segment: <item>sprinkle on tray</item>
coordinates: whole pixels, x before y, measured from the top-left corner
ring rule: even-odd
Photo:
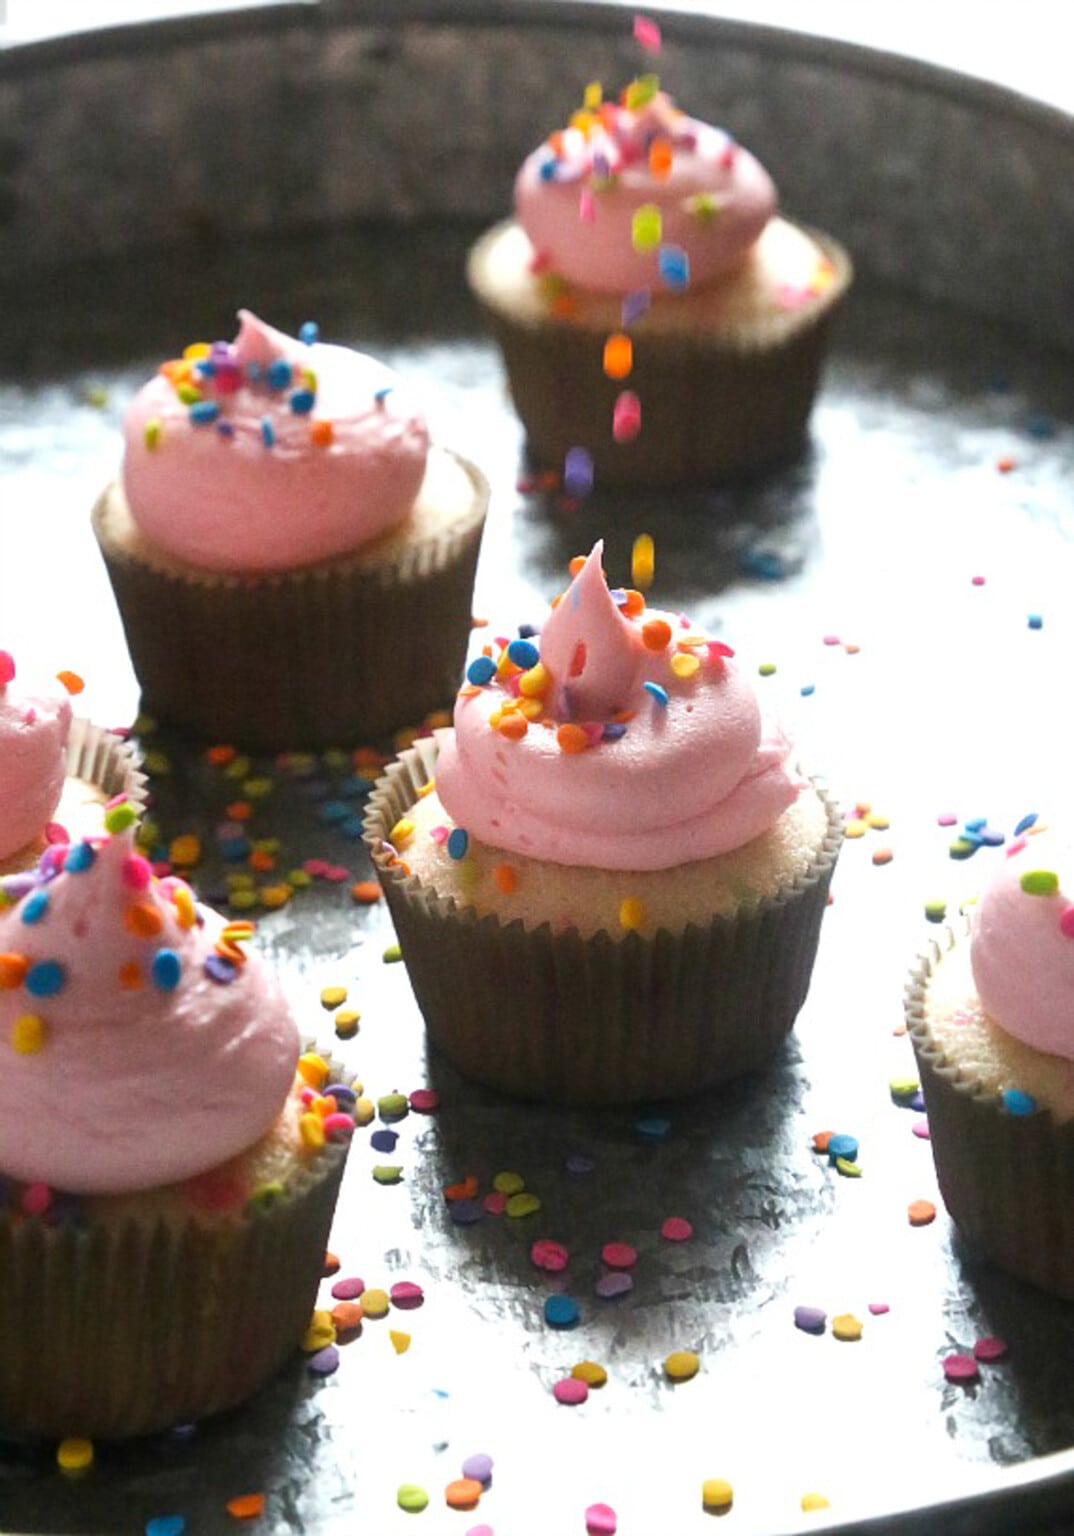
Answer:
[[[666,1357],[663,1363],[663,1369],[668,1379],[674,1382],[680,1382],[692,1379],[698,1372],[700,1368],[700,1357],[693,1351],[684,1350],[673,1352]]]

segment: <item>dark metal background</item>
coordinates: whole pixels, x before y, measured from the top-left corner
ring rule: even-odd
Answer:
[[[755,29],[666,17],[662,76],[687,105],[732,127],[766,156],[791,205],[845,238],[860,266],[804,461],[760,483],[694,497],[596,495],[578,511],[515,491],[520,435],[460,274],[468,239],[506,200],[511,168],[595,73],[617,83],[638,66],[627,11],[473,4],[452,8],[291,7],[0,55],[0,106],[13,142],[0,394],[0,636],[17,654],[86,672],[96,719],[129,722],[137,695],[87,515],[98,485],[115,469],[123,405],[159,358],[199,335],[227,334],[240,302],[289,329],[315,315],[327,337],[368,346],[422,386],[436,436],[481,462],[495,489],[474,607],[501,628],[538,617],[573,555],[603,534],[610,574],[625,580],[635,532],[657,538],[656,600],[720,628],[749,665],[777,664],[759,684],[845,803],[869,800],[892,824],[844,847],[811,994],[794,1039],[769,1072],[700,1101],[667,1107],[668,1139],[645,1143],[634,1112],[553,1113],[506,1104],[429,1061],[402,966],[385,966],[386,920],[321,882],[262,920],[261,935],[307,1025],[325,1031],[319,988],[344,983],[363,1017],[359,1038],[340,1049],[374,1095],[435,1083],[444,1099],[436,1118],[409,1117],[390,1157],[356,1139],[334,1240],[345,1273],[424,1284],[424,1307],[366,1327],[324,1385],[295,1368],[251,1405],[183,1439],[101,1449],[93,1474],[73,1484],[55,1472],[51,1446],[0,1451],[0,1529],[39,1533],[140,1531],[151,1516],[182,1512],[197,1532],[233,1531],[225,1499],[261,1487],[267,1532],[464,1531],[485,1520],[499,1536],[582,1532],[588,1503],[615,1505],[623,1536],[705,1531],[701,1479],[730,1478],[736,1531],[822,1530],[824,1517],[798,1514],[800,1494],[818,1488],[845,1529],[996,1531],[1074,1520],[1074,1311],[973,1263],[945,1223],[911,1230],[907,1202],[936,1194],[928,1149],[887,1089],[913,1066],[899,1028],[902,976],[925,935],[924,899],[969,895],[995,852],[955,865],[936,814],[983,815],[1006,831],[1028,809],[1060,816],[1070,797],[1066,769],[1074,401],[1066,355],[1030,339],[1062,315],[1069,341],[1068,261],[1056,252],[1074,152],[1067,120],[930,70]],[[324,856],[365,874],[357,843],[325,824],[317,808],[340,787],[322,767],[311,782],[279,773],[252,826],[282,839],[281,867]],[[145,740],[172,765],[154,779],[165,832],[213,831],[237,784],[162,733]],[[487,1186],[498,1169],[517,1169],[544,1202],[537,1216],[456,1228],[440,1188],[472,1172]],[[544,1235],[566,1242],[583,1323],[568,1335],[547,1329],[529,1243]],[[1010,1356],[969,1389],[944,1384],[941,1357],[995,1331],[1010,1340]],[[601,1244],[614,1238],[639,1248],[634,1295],[614,1304],[593,1295]],[[445,1509],[442,1488],[476,1449],[495,1456],[494,1485],[471,1515]],[[555,1406],[551,1383],[586,1356],[606,1365],[610,1382],[580,1410]],[[806,1302],[865,1320],[856,1345],[797,1333],[791,1312]],[[860,1135],[863,1178],[843,1181],[809,1147],[822,1127]],[[700,1351],[701,1375],[671,1388],[660,1362],[679,1347]],[[394,1504],[401,1481],[428,1487],[430,1510],[406,1517]],[[696,1237],[676,1248],[658,1237],[666,1215],[689,1216]],[[596,1158],[589,1178],[570,1178],[563,1161],[579,1149]],[[157,170],[140,182],[130,162],[151,139]],[[210,856],[197,879],[211,896],[227,869]],[[402,1164],[399,1187],[373,1182],[376,1162]],[[752,576],[758,554],[780,563],[784,580]],[[410,1352],[396,1356],[387,1327],[412,1333]],[[199,217],[176,219],[183,185]]]

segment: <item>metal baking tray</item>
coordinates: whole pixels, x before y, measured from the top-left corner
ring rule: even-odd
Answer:
[[[176,1513],[202,1534],[234,1531],[226,1500],[256,1490],[268,1497],[257,1529],[277,1533],[464,1531],[485,1522],[500,1536],[572,1536],[596,1501],[616,1508],[621,1536],[705,1532],[701,1480],[726,1476],[736,1489],[728,1531],[1061,1531],[1074,1522],[1074,1310],[993,1271],[964,1250],[945,1218],[911,1229],[908,1202],[937,1196],[928,1147],[888,1086],[914,1069],[900,1026],[903,977],[929,935],[924,900],[944,896],[953,914],[1000,852],[952,862],[941,811],[1011,829],[1024,812],[1063,815],[1072,569],[1074,128],[1068,118],[998,89],[888,56],[744,24],[662,12],[661,78],[685,106],[733,129],[774,171],[787,211],[844,239],[859,267],[802,460],[761,480],[701,495],[595,494],[579,507],[517,489],[522,438],[461,272],[467,243],[508,205],[513,168],[595,77],[616,86],[644,67],[625,6],[542,3],[367,3],[271,7],[117,30],[0,53],[0,635],[27,663],[79,668],[94,719],[130,723],[138,695],[87,512],[118,459],[122,407],[159,358],[197,335],[228,335],[240,303],[287,329],[315,316],[325,335],[378,352],[423,389],[435,435],[482,463],[495,489],[474,606],[498,626],[539,618],[570,557],[604,535],[610,572],[623,581],[637,531],[657,539],[656,600],[719,628],[758,673],[758,684],[847,807],[866,801],[891,824],[844,846],[811,993],[794,1035],[771,1070],[696,1101],[588,1114],[517,1106],[463,1082],[425,1047],[403,966],[386,964],[387,919],[324,879],[259,919],[261,937],[310,1032],[331,1035],[319,990],[339,983],[363,1014],[359,1037],[337,1048],[374,1095],[435,1085],[440,1112],[403,1120],[390,1158],[356,1138],[333,1239],[344,1274],[424,1285],[423,1307],[365,1327],[328,1380],[309,1377],[301,1358],[253,1403],[185,1435],[99,1449],[93,1471],[73,1482],[56,1471],[53,1446],[0,1445],[0,1529],[28,1533],[118,1533]],[[367,876],[360,845],[324,813],[349,785],[322,762],[311,775],[274,769],[253,825],[282,841],[281,863],[319,858]],[[199,830],[208,850],[196,882],[210,899],[226,888],[213,834],[237,783],[162,730],[144,738],[165,834]],[[516,1170],[543,1202],[536,1215],[455,1226],[443,1186]],[[945,1384],[942,1357],[1000,1333],[1010,1353],[969,1388]],[[477,1450],[495,1457],[493,1481],[475,1512],[449,1511],[442,1490]],[[594,1294],[603,1243],[637,1247],[633,1293],[615,1302]],[[556,1406],[551,1384],[584,1357],[606,1365],[609,1382],[580,1409]],[[858,1135],[862,1178],[842,1179],[810,1146],[824,1127]],[[799,1303],[863,1319],[857,1344],[795,1330]],[[542,1302],[557,1287],[578,1298],[583,1321],[567,1334],[545,1326]],[[528,1258],[537,1237],[558,1238],[573,1256],[566,1276],[550,1281]],[[702,1355],[697,1378],[672,1387],[661,1361],[683,1347]],[[404,1481],[428,1488],[429,1510],[407,1516],[395,1502]],[[675,1246],[658,1235],[665,1216],[687,1216],[695,1237]],[[371,1168],[388,1160],[404,1168],[398,1186],[376,1184]],[[805,1492],[826,1494],[827,1510],[801,1513]],[[588,1176],[567,1171],[575,1153],[593,1159]],[[389,1326],[413,1337],[397,1355]]]

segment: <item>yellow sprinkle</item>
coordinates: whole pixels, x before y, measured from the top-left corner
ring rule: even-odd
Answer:
[[[329,986],[322,989],[320,996],[321,1006],[327,1010],[333,1010],[341,1007],[347,999],[347,989],[342,986]]]
[[[866,821],[854,818],[846,822],[844,828],[844,835],[848,838],[858,838],[863,837],[867,829]]]
[[[525,1187],[525,1180],[519,1173],[508,1171],[501,1171],[495,1175],[492,1181],[493,1190],[508,1196],[514,1195],[522,1192]]]
[[[185,361],[198,361],[210,357],[211,348],[209,342],[197,342],[189,344],[183,349],[182,356]]]
[[[516,707],[518,713],[528,720],[532,721],[540,718],[543,712],[543,704],[538,697],[520,698]]]
[[[629,930],[640,928],[645,920],[645,912],[644,905],[638,897],[627,897],[620,903],[619,912],[619,921],[622,928]]]
[[[435,789],[435,780],[431,779],[417,789],[417,799],[427,798]]]
[[[361,1297],[363,1318],[379,1319],[386,1315],[389,1309],[390,1299],[387,1290],[375,1288],[365,1290]]]
[[[229,905],[238,910],[247,910],[251,909],[259,904],[259,899],[256,890],[243,887],[232,892],[229,897]]]
[[[388,840],[397,851],[406,847],[413,838],[416,829],[413,819],[404,817],[395,823],[390,832]]]
[[[90,1467],[94,1459],[94,1449],[91,1440],[79,1437],[70,1437],[61,1441],[57,1449],[56,1458],[58,1466],[65,1472],[80,1472]]]
[[[336,1328],[330,1311],[325,1309],[315,1309],[312,1315],[302,1342],[302,1350],[307,1353],[314,1353],[336,1341]]]
[[[267,777],[254,777],[247,780],[242,786],[245,796],[251,799],[262,799],[271,794],[274,788],[274,781]]]
[[[323,1086],[327,1079],[329,1069],[328,1065],[320,1055],[314,1052],[307,1052],[300,1056],[296,1065],[296,1070],[306,1083],[311,1087],[318,1090]]]
[[[534,1194],[526,1192],[513,1195],[507,1199],[505,1210],[507,1216],[515,1218],[521,1218],[535,1213],[541,1209],[542,1201]]]
[[[698,632],[691,631],[676,637],[676,643],[680,648],[689,647],[693,648],[708,645],[710,637]]]
[[[366,1126],[375,1118],[376,1110],[373,1101],[367,1098],[359,1097],[354,1105],[354,1116],[356,1124],[360,1127]]]
[[[168,859],[174,865],[192,867],[200,862],[202,855],[201,841],[195,834],[186,834],[173,839],[169,847]]]
[[[522,695],[529,698],[537,697],[547,689],[550,681],[549,673],[539,660],[533,667],[523,672],[519,679],[519,688]]]
[[[228,873],[225,878],[225,882],[229,890],[254,888],[255,878],[251,873],[244,871]]]
[[[397,1354],[403,1354],[409,1349],[411,1342],[411,1334],[397,1330],[389,1330],[389,1337],[394,1348]]]
[[[867,825],[870,829],[879,830],[887,830],[890,826],[890,820],[880,813],[874,812],[869,812],[865,819]]]
[[[47,1031],[45,1022],[39,1015],[26,1014],[17,1018],[12,1026],[11,1043],[16,1053],[29,1055],[36,1054],[43,1049]]]
[[[358,1033],[360,1017],[358,1010],[341,1010],[335,1016],[334,1025],[337,1036],[343,1039],[351,1038]]]
[[[604,1367],[594,1362],[588,1361],[582,1361],[572,1367],[571,1376],[584,1381],[591,1387],[601,1387],[607,1382],[607,1372]]]
[[[676,677],[684,680],[695,676],[700,670],[700,660],[695,654],[678,652],[671,659],[670,665],[673,673]]]
[[[664,1371],[669,1378],[674,1381],[687,1381],[696,1375],[700,1367],[700,1358],[694,1351],[677,1351],[667,1356],[664,1362]]]
[[[318,1114],[309,1112],[299,1117],[299,1128],[302,1141],[305,1147],[311,1150],[320,1150],[325,1145],[325,1136],[323,1124]]]
[[[281,845],[279,838],[267,838],[255,839],[251,844],[253,851],[274,856],[279,853]]]
[[[632,548],[631,570],[632,574],[632,585],[639,590],[644,591],[651,585],[655,570],[655,548],[653,538],[648,534],[640,534],[635,538]]]
[[[587,84],[583,98],[585,109],[590,112],[597,112],[602,105],[603,95],[601,82],[594,81]]]
[[[840,1314],[832,1319],[832,1332],[834,1337],[840,1340],[853,1342],[861,1339],[863,1328],[861,1321],[851,1314]]]
[[[271,909],[276,909],[288,904],[293,894],[291,886],[287,882],[260,887],[258,891],[258,896],[263,905]]]
[[[251,759],[247,756],[237,755],[226,764],[223,770],[223,776],[229,780],[238,780],[245,779],[251,770]]]
[[[822,1494],[815,1492],[808,1492],[801,1497],[801,1508],[805,1513],[830,1507],[830,1501]]]
[[[169,775],[171,771],[171,763],[166,754],[160,751],[150,751],[143,755],[142,764],[146,771],[155,777],[164,777]]]
[[[172,892],[172,901],[177,913],[177,919],[181,928],[189,929],[196,925],[197,919],[196,909],[192,893],[187,886],[176,886]]]
[[[392,738],[393,746],[397,752],[405,751],[417,739],[419,732],[418,727],[410,726],[397,731]]]
[[[705,1479],[702,1485],[702,1504],[707,1509],[724,1509],[729,1508],[733,1501],[733,1491],[732,1486],[727,1480],[719,1478]]]

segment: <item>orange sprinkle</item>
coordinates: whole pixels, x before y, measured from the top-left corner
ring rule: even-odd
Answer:
[[[588,736],[582,727],[576,724],[568,722],[559,726],[556,731],[557,744],[565,754],[576,754],[587,750],[589,743]]]
[[[463,1477],[450,1482],[445,1489],[445,1498],[449,1507],[459,1509],[469,1508],[477,1504],[483,1491],[482,1483],[472,1478]]]
[[[894,856],[893,851],[890,847],[883,847],[876,850],[872,855],[872,864],[879,866],[885,865],[891,862]]]
[[[563,135],[562,130],[555,130],[549,136],[548,143],[553,152],[557,157],[561,157],[563,152]]]
[[[670,172],[672,164],[672,146],[669,140],[663,137],[658,137],[652,142],[649,152],[649,170],[656,177],[666,177]]]
[[[223,766],[233,761],[236,755],[236,747],[229,745],[218,745],[208,748],[205,755],[208,763],[213,766]]]
[[[352,751],[352,761],[355,767],[371,767],[378,768],[383,766],[385,759],[382,753],[375,748],[367,746],[359,746]]]
[[[229,820],[242,821],[248,820],[252,814],[253,808],[249,801],[238,801],[231,803],[225,807],[225,815]]]
[[[332,1307],[330,1315],[339,1335],[357,1332],[361,1326],[363,1314],[360,1302],[356,1301],[341,1301]]]
[[[75,672],[68,670],[62,670],[56,674],[57,679],[70,695],[79,695],[84,689],[85,685],[83,679]]]
[[[148,903],[134,903],[126,908],[124,915],[124,924],[128,931],[140,937],[153,937],[161,931],[163,923],[160,913],[155,906]]]
[[[376,881],[360,881],[352,885],[350,893],[353,900],[357,903],[363,905],[371,905],[382,899],[382,889]]]
[[[475,696],[479,694],[483,691],[480,687],[472,684],[464,684],[458,691],[458,697],[463,698]]]
[[[518,881],[517,871],[511,866],[507,864],[498,864],[492,870],[493,878],[499,890],[504,894],[510,894],[516,889]]]
[[[227,941],[222,935],[214,946],[216,953],[229,961],[237,967],[241,967],[246,963],[247,957],[244,951],[236,945]]]
[[[528,730],[528,722],[524,714],[517,711],[509,714],[502,715],[498,727],[499,733],[510,740],[518,741],[524,737]]]
[[[229,942],[240,942],[251,939],[256,931],[256,925],[251,919],[233,919],[226,924],[220,936]]]
[[[0,988],[11,990],[21,986],[29,967],[29,961],[27,957],[18,954],[4,953],[0,955]]]
[[[485,617],[475,615],[471,615],[470,625],[474,629],[487,627],[490,621]]]
[[[228,1514],[235,1519],[252,1519],[262,1515],[265,1505],[265,1495],[261,1493],[254,1493],[234,1497],[227,1501],[225,1508]]]
[[[334,430],[331,421],[317,420],[311,422],[309,432],[311,442],[317,447],[327,447],[332,444],[334,437]]]
[[[820,1153],[827,1153],[831,1138],[835,1133],[829,1130],[825,1130],[814,1134],[812,1141],[813,1150]]]
[[[936,1207],[931,1201],[920,1199],[910,1203],[907,1209],[908,1218],[911,1226],[921,1226],[930,1224],[936,1217]]]
[[[1005,474],[1010,473],[1018,465],[1016,459],[1009,455],[1000,457],[997,461],[996,467],[999,472]]]
[[[646,621],[642,626],[641,632],[644,645],[649,650],[656,652],[666,649],[671,639],[672,633],[670,625],[664,620],[654,618]]]
[[[572,318],[576,312],[576,301],[572,295],[565,293],[559,293],[551,301],[549,307],[551,314],[560,319]]]
[[[118,972],[118,980],[120,987],[126,990],[139,990],[143,984],[143,978],[141,968],[137,962],[132,961],[121,965]]]
[[[605,375],[614,380],[625,379],[631,373],[633,364],[633,344],[630,336],[620,333],[615,333],[606,338],[603,355],[603,368]]]
[[[620,710],[615,712],[610,716],[612,723],[628,723],[635,718],[636,711],[632,710]]]
[[[443,1192],[445,1198],[449,1201],[471,1199],[478,1193],[479,1183],[476,1176],[470,1175],[463,1180],[444,1187]]]
[[[641,592],[628,587],[625,591],[625,599],[621,611],[626,617],[635,617],[641,614],[645,608],[645,600]]]
[[[256,849],[249,854],[248,862],[251,869],[261,872],[266,872],[276,868],[276,861],[274,856],[263,850]]]
[[[336,1254],[329,1250],[326,1252],[322,1272],[323,1277],[329,1277],[334,1274],[338,1273],[341,1266],[341,1262]]]

